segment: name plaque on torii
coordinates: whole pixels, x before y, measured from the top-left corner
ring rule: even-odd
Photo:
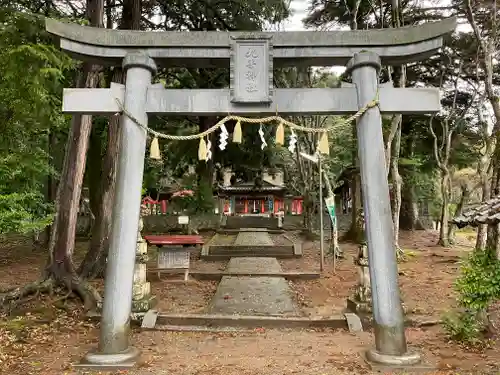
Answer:
[[[126,84],[113,84],[107,89],[65,89],[63,95],[63,112],[73,114],[90,114],[113,115],[122,111],[119,154],[113,222],[106,275],[99,350],[87,354],[83,361],[92,367],[123,366],[134,362],[139,352],[129,345],[128,332],[135,262],[135,252],[147,135],[145,129],[150,114],[213,116],[230,114],[263,116],[278,113],[282,115],[335,115],[352,114],[364,109],[378,97],[378,106],[371,105],[356,121],[358,151],[366,226],[372,294],[375,347],[366,353],[366,358],[374,363],[399,366],[417,364],[421,357],[407,348],[399,289],[382,126],[382,114],[433,114],[440,110],[439,89],[396,88],[378,83],[381,65],[399,65],[423,60],[435,54],[443,45],[443,36],[456,28],[456,19],[450,19],[411,27],[376,30],[314,32],[142,32],[93,28],[46,19],[46,30],[60,38],[60,47],[76,58],[104,66],[122,66],[126,72]],[[330,66],[346,65],[346,73],[351,75],[353,84],[337,88],[296,88],[278,89],[273,87],[273,68],[296,66]],[[167,89],[161,84],[151,84],[154,73],[161,67],[230,68],[230,86],[226,89]]]
[[[231,41],[230,62],[230,99],[231,103],[246,104],[263,104],[272,102],[273,86],[273,63],[272,38],[268,36],[264,38],[257,36],[248,36],[233,37]]]

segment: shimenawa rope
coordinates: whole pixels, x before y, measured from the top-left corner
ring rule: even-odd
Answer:
[[[141,123],[131,114],[126,110],[120,100],[116,99],[121,113],[125,115],[132,120],[132,121],[154,137],[152,144],[151,157],[159,160],[159,153],[158,138],[170,140],[191,140],[200,139],[199,152],[199,158],[206,161],[206,145],[204,138],[219,129],[229,121],[236,121],[235,131],[233,133],[233,142],[241,143],[241,123],[258,124],[270,123],[275,122],[278,127],[276,137],[276,143],[280,144],[284,144],[284,126],[291,128],[289,129],[310,133],[324,133],[319,142],[319,152],[328,154],[329,150],[327,133],[334,130],[340,126],[344,125],[358,119],[369,109],[379,105],[379,94],[377,90],[376,98],[360,109],[353,115],[345,119],[338,122],[332,126],[321,128],[315,128],[298,125],[285,119],[278,115],[259,118],[253,118],[231,115],[229,114],[208,129],[198,134],[186,135],[171,135],[158,132]]]

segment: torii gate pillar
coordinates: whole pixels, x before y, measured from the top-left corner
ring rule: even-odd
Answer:
[[[373,362],[391,365],[413,365],[420,362],[420,356],[416,353],[408,353],[404,325],[404,317],[399,293],[397,260],[393,239],[393,227],[382,130],[382,122],[381,113],[379,107],[373,107],[366,111],[357,122],[358,151],[363,197],[363,204],[366,220],[366,233],[368,246],[369,268],[372,293],[373,312],[375,336],[375,348],[367,351],[367,358]],[[375,53],[364,51],[354,55],[347,66],[347,73],[352,73],[352,80],[356,88],[359,108],[363,108],[375,97],[379,88],[378,75],[381,65],[380,58]]]
[[[119,154],[110,246],[105,277],[105,289],[98,350],[87,354],[82,363],[101,367],[108,365],[128,367],[132,365],[140,353],[136,348],[129,346],[129,336],[134,272],[136,252],[137,230],[139,218],[147,134],[145,130],[134,123],[128,116],[123,114],[121,119],[120,140],[120,150]],[[147,126],[148,116],[145,110],[148,90],[151,84],[152,74],[156,72],[156,64],[148,55],[138,52],[131,52],[125,56],[122,66],[126,74],[124,109],[142,123]]]

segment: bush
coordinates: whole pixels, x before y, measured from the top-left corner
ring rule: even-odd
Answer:
[[[492,302],[500,298],[500,263],[496,258],[493,251],[484,250],[486,251],[475,251],[461,267],[461,275],[456,283],[456,289],[459,295],[459,304],[463,307],[475,311],[485,311]]]
[[[447,314],[443,319],[444,327],[451,339],[470,345],[477,345],[482,342],[488,330],[489,324],[487,309],[492,303],[500,298],[500,262],[495,256],[493,251],[486,250],[484,251],[475,251],[461,267],[461,276],[456,280],[455,288],[458,294],[458,302],[460,310]]]
[[[482,338],[486,327],[480,321],[474,311],[466,310],[460,310],[458,311],[454,311],[447,314],[443,317],[443,323],[448,336],[453,340],[471,346],[478,346],[483,342]]]

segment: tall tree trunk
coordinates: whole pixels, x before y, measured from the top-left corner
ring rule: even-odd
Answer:
[[[102,170],[101,166],[104,146],[102,137],[106,127],[99,121],[95,124],[94,122],[89,141],[89,148],[87,158],[87,166],[85,183],[89,190],[89,200],[90,208],[94,214],[96,213],[99,205],[99,190]]]
[[[102,161],[102,172],[100,180],[98,203],[95,214],[96,218],[88,251],[79,267],[78,272],[81,277],[87,279],[92,279],[104,274],[107,256],[109,251],[109,243],[112,226],[112,217],[116,184],[117,161],[119,152],[120,126],[119,127],[120,116],[114,116],[110,118],[108,125],[107,145],[104,157]],[[141,0],[125,0],[123,6],[122,19],[120,23],[120,28],[137,30],[140,28],[141,10]],[[112,78],[112,82],[123,83],[125,77],[121,68],[114,68]],[[111,2],[108,0],[108,7]]]
[[[308,234],[313,234],[314,230],[313,218],[314,216],[314,203],[310,195],[311,194],[306,193],[303,197],[303,206],[304,228]]]
[[[100,194],[98,206],[96,210],[96,219],[92,233],[89,249],[84,258],[79,268],[78,272],[81,277],[88,279],[92,279],[103,274],[105,268],[106,260],[109,248],[109,242],[112,224],[112,216],[115,191],[117,160],[119,152],[120,126],[119,127],[120,116],[114,116],[109,119],[107,140],[108,139],[106,151],[104,157],[99,189]],[[123,73],[121,69],[115,69],[113,76],[113,82],[122,82],[123,77]]]
[[[424,227],[420,220],[419,206],[415,189],[415,187],[411,180],[417,173],[415,166],[407,166],[404,180],[405,182],[402,187],[402,206],[400,214],[400,229],[409,230],[422,230]],[[413,133],[408,137],[407,156],[410,160],[414,157],[415,147],[415,143],[416,139]]]
[[[500,241],[499,224],[489,224],[487,227],[487,238],[486,249],[493,254],[499,254],[500,250]],[[495,154],[493,161],[493,170],[494,170],[491,182],[491,187],[490,194],[493,196],[498,196],[500,189],[500,149],[498,145],[499,139],[497,139],[497,143],[496,147]],[[496,136],[500,139],[500,133]]]
[[[484,86],[487,99],[492,108],[495,120],[491,137],[487,137],[490,143],[494,139],[496,140],[495,149],[495,153],[498,155],[500,133],[500,103],[494,83],[494,75],[495,69],[494,62],[498,41],[497,30],[498,26],[496,17],[492,18],[489,28],[486,33],[482,33],[475,16],[472,0],[468,0],[464,1],[465,15],[472,29],[479,48],[478,58],[479,66],[484,70]],[[498,227],[494,228],[488,228],[488,236],[493,235],[497,238],[487,239],[488,245],[493,245],[498,247]],[[484,228],[480,228],[481,234],[478,230],[477,248],[481,248],[483,244]],[[490,193],[498,194],[498,177],[497,177]],[[498,167],[498,157],[495,157],[495,167]],[[497,12],[496,1],[492,11]]]
[[[75,292],[83,299],[86,308],[93,308],[95,304],[95,295],[87,285],[81,281],[74,269],[73,260],[77,215],[86,162],[86,157],[92,125],[92,117],[88,115],[74,115],[71,123],[60,181],[63,181],[58,186],[55,205],[56,213],[53,223],[49,245],[49,256],[48,263],[45,269],[45,277],[49,278]],[[93,88],[98,86],[100,67],[87,63],[83,65],[83,72],[77,86]],[[103,0],[87,0],[87,14],[93,27],[102,27],[103,11]]]
[[[395,117],[394,122],[397,123],[397,127],[394,139],[392,141],[392,145],[388,145],[388,152],[391,152],[390,172],[392,179],[393,203],[392,208],[393,227],[394,237],[393,239],[394,247],[398,255],[404,255],[399,245],[399,225],[401,205],[401,201],[402,179],[399,173],[399,160],[401,148],[402,115],[398,113]],[[392,0],[391,6],[392,16],[392,24],[394,28],[398,28],[402,26],[399,0]],[[397,71],[399,74],[398,87],[404,88],[406,85],[406,66],[402,66]]]
[[[358,170],[356,170],[351,182],[352,196],[352,201],[351,224],[349,230],[343,235],[343,240],[353,241],[356,243],[361,243],[365,240],[364,238],[364,228],[360,225],[361,221],[359,216],[363,209],[362,194],[361,183],[361,179]]]
[[[349,230],[344,234],[343,239],[353,241],[357,243],[362,243],[364,240],[364,228],[359,227],[360,220],[359,216],[363,208],[362,200],[361,181],[359,172],[356,172],[352,181],[352,201],[351,224]],[[359,10],[361,5],[361,0],[355,0],[353,7],[349,10],[350,20],[350,30],[356,30],[359,28],[364,29],[364,20],[358,17]],[[352,121],[352,137],[354,144],[352,156],[352,165],[356,167],[357,171],[359,171],[359,165],[357,145],[357,122]]]
[[[92,117],[87,115],[75,115],[72,120],[66,150],[61,178],[57,191],[56,202],[56,215],[52,227],[51,237],[49,245],[49,260],[45,272],[46,278],[51,278],[73,290],[78,292],[83,299],[87,308],[92,308],[95,301],[91,300],[91,294],[83,292],[81,284],[73,265],[73,256],[78,209],[86,161],[86,155],[92,124]],[[87,78],[84,87],[96,87],[98,80],[98,67],[85,64],[83,74]]]
[[[417,200],[414,186],[412,185],[410,181],[405,181],[402,187],[402,198],[400,216],[400,230],[420,230],[425,229],[420,219],[419,205]],[[409,177],[405,173],[405,176]]]
[[[449,208],[448,210],[449,202],[449,175],[448,171],[441,171],[441,187],[442,203],[440,219],[441,223],[440,228],[440,233],[439,237],[438,244],[445,247],[449,246],[448,236],[449,216]]]
[[[475,249],[480,251],[485,249],[487,244],[487,225],[483,224],[478,226],[477,232],[476,243]],[[482,200],[483,202],[490,198],[490,182],[486,178],[482,178],[481,182],[482,194]]]
[[[391,163],[390,169],[391,169],[393,199],[392,211],[392,215],[394,230],[394,237],[393,239],[394,247],[399,255],[401,251],[399,244],[399,221],[401,206],[401,201],[402,179],[399,173],[399,157],[401,137],[401,130],[402,116],[398,114],[399,118],[399,124],[397,132],[392,144]]]
[[[47,202],[53,202],[56,200],[57,192],[57,180],[53,174],[49,174],[47,178]],[[50,129],[48,136],[48,153],[51,157],[50,164],[53,166],[54,155],[57,144],[57,138],[54,133],[54,129]],[[45,228],[44,244],[48,247],[49,243],[50,243],[51,225],[50,225]]]
[[[457,217],[461,215],[465,206],[467,203],[470,197],[471,192],[472,192],[467,183],[462,183],[461,188],[461,196],[458,204],[454,213],[454,217]],[[448,233],[448,239],[449,243],[453,244],[455,241],[455,233],[456,229],[455,225],[451,224],[449,224]]]

